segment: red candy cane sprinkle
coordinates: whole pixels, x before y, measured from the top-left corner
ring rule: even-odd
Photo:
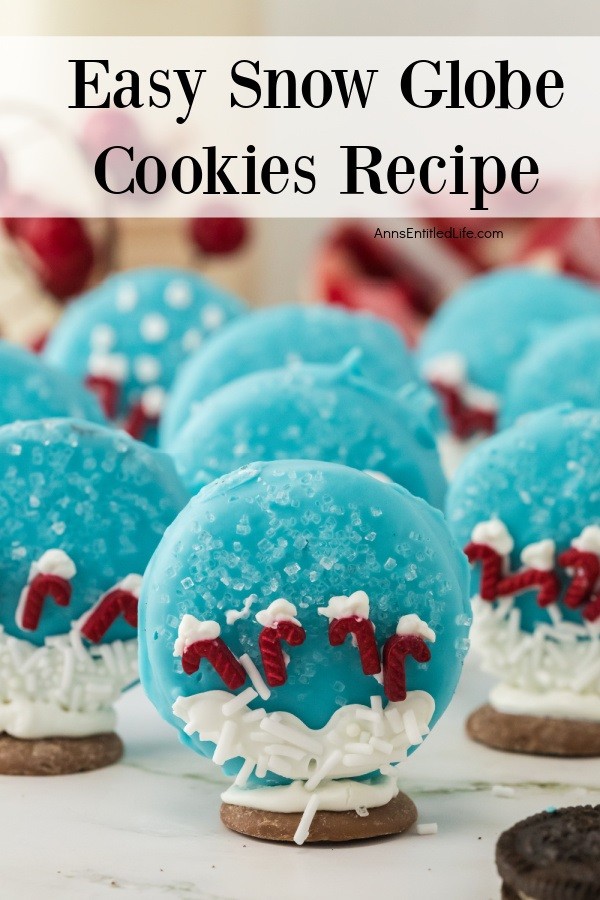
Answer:
[[[100,642],[117,619],[122,616],[131,627],[137,628],[137,617],[139,594],[141,586],[141,576],[134,574],[130,574],[101,596],[98,602],[80,618],[78,625],[80,633],[91,642],[96,643]]]
[[[405,662],[407,656],[411,656],[419,663],[429,662],[432,653],[421,635],[403,633],[392,635],[386,642],[383,649],[383,684],[385,694],[390,702],[397,702],[404,701],[407,697]]]
[[[269,686],[276,687],[283,685],[287,679],[287,670],[281,645],[282,641],[291,646],[300,646],[305,640],[307,635],[303,627],[291,619],[282,619],[263,628],[259,636],[259,644],[266,680]]]
[[[21,606],[18,624],[23,630],[34,631],[38,628],[46,598],[50,598],[58,605],[64,607],[69,605],[72,589],[70,582],[60,576],[49,574],[39,574],[27,585],[24,601]]]
[[[495,410],[478,407],[467,404],[462,395],[460,388],[454,385],[432,378],[430,382],[431,387],[437,392],[442,402],[443,409],[451,427],[452,433],[460,439],[466,439],[479,432],[492,435],[495,431],[497,415]]]
[[[95,394],[105,415],[110,419],[114,419],[116,416],[120,397],[121,387],[115,380],[108,376],[96,375],[88,375],[85,381],[86,387]]]
[[[380,657],[375,635],[375,629],[373,623],[368,619],[354,615],[346,617],[334,619],[329,624],[329,641],[332,646],[341,646],[349,634],[354,635],[359,652],[362,668],[365,675],[377,675],[381,670]]]
[[[571,548],[561,553],[558,559],[559,564],[566,569],[574,571],[570,583],[566,591],[564,598],[565,605],[574,609],[589,601],[594,591],[595,586],[600,576],[600,561],[597,555],[592,552],[579,550],[572,546]]]
[[[494,601],[497,597],[497,586],[502,577],[504,562],[503,557],[493,548],[485,544],[471,542],[465,546],[464,551],[471,564],[481,562],[482,570],[480,584],[480,595],[483,600]]]
[[[189,675],[193,674],[198,671],[201,662],[204,658],[209,662],[221,678],[225,685],[232,691],[236,690],[244,684],[247,674],[245,670],[239,661],[221,638],[217,637],[213,639],[195,641],[187,646],[182,655],[182,667],[184,672]]]

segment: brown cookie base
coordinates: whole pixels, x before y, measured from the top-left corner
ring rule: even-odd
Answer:
[[[519,895],[505,882],[503,881],[501,891],[501,900],[520,900]]]
[[[116,763],[123,756],[123,745],[121,740],[114,732],[79,738],[69,738],[59,737],[27,740],[15,738],[6,734],[0,734],[0,775],[39,776],[64,775],[94,770]]]
[[[403,793],[399,794],[384,806],[370,809],[368,816],[359,816],[354,810],[342,812],[317,811],[313,819],[306,842],[346,842],[403,833],[417,820],[417,810],[411,799]],[[231,830],[251,837],[278,842],[292,842],[301,818],[301,813],[284,813],[265,811],[223,803],[220,812],[222,822]]]
[[[492,748],[510,752],[547,756],[570,757],[587,757],[600,756],[600,723],[523,715],[516,715],[499,712],[487,703],[471,714],[466,724],[467,733],[471,739]]]

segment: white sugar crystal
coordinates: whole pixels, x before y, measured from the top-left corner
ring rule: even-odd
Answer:
[[[116,341],[116,333],[113,327],[106,324],[99,324],[94,327],[90,334],[90,343],[93,350],[99,352],[105,352],[111,350]]]
[[[157,381],[160,377],[161,373],[161,366],[159,361],[155,357],[148,355],[140,355],[134,359],[133,367],[136,378],[142,383],[147,384]]]
[[[169,323],[165,316],[158,313],[151,313],[144,316],[140,324],[140,333],[143,339],[150,343],[158,343],[162,341],[167,337],[169,330]]]
[[[126,283],[119,286],[116,297],[116,307],[121,312],[128,312],[133,310],[136,306],[138,297],[136,288],[130,283]]]
[[[203,326],[208,330],[212,330],[222,325],[224,320],[224,314],[222,309],[215,305],[206,305],[201,312],[201,321]]]
[[[192,299],[192,292],[189,284],[181,280],[174,280],[167,284],[164,294],[164,298],[167,305],[174,309],[185,309],[190,306]]]
[[[182,347],[184,351],[190,353],[199,348],[202,342],[202,333],[197,329],[191,328],[185,332],[182,338]]]

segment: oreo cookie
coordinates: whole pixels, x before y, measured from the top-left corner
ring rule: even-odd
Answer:
[[[496,864],[503,881],[502,896],[506,898],[527,898],[531,900],[597,900],[600,896],[600,805],[563,808],[553,812],[544,812],[519,822],[500,836],[496,850]]]

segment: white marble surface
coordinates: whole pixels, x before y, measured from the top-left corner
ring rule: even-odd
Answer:
[[[181,898],[185,900],[319,900],[335,896],[350,900],[368,897],[419,898],[423,900],[498,900],[499,886],[493,861],[497,834],[517,820],[547,807],[600,801],[600,761],[559,761],[497,753],[470,743],[463,735],[464,715],[484,698],[487,684],[473,667],[469,665],[460,689],[444,719],[424,745],[404,766],[402,785],[418,805],[421,822],[438,822],[439,833],[433,837],[414,834],[346,847],[274,846],[229,833],[219,822],[220,773],[211,765],[180,746],[173,731],[161,722],[138,688],[121,700],[119,729],[128,749],[124,761],[117,766],[97,772],[58,778],[3,778],[1,788],[3,815],[0,897],[9,899],[94,898]],[[515,786],[513,798],[495,797],[491,789],[494,784]]]

